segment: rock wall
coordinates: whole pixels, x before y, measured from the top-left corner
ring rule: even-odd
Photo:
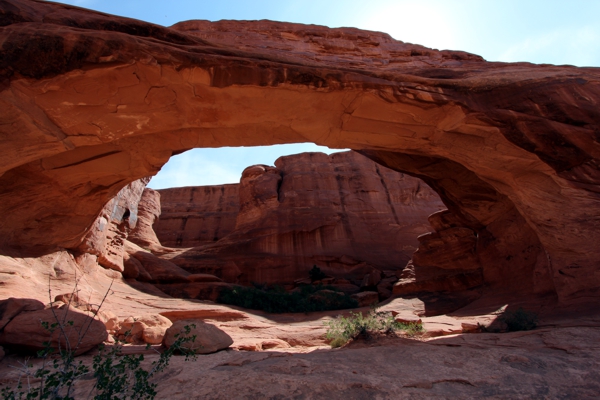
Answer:
[[[0,95],[2,156],[0,164],[0,247],[4,255],[14,251],[51,254],[59,247],[73,249],[80,245],[104,205],[129,183],[157,172],[170,156],[195,147],[246,146],[309,141],[330,147],[355,149],[393,169],[420,177],[437,192],[458,221],[477,235],[476,254],[489,279],[510,283],[505,291],[529,294],[554,292],[563,303],[600,297],[600,203],[598,186],[600,182],[600,72],[599,68],[485,62],[481,57],[458,51],[438,51],[392,39],[389,35],[349,28],[336,29],[266,21],[188,21],[169,28],[53,3],[7,0],[0,3],[1,26]]]
[[[417,248],[417,236],[431,230],[427,218],[430,214],[445,208],[436,193],[420,180],[384,167],[355,152],[342,152],[329,155],[321,153],[305,153],[278,158],[274,167],[259,165],[249,167],[244,171],[239,185],[180,188],[161,190],[161,201],[166,201],[161,217],[155,226],[162,244],[169,244],[171,238],[197,238],[195,248],[164,256],[192,273],[212,273],[229,282],[248,284],[255,282],[274,284],[293,284],[294,280],[308,278],[308,272],[315,264],[329,275],[361,282],[364,276],[374,270],[402,270]],[[175,232],[168,230],[174,225]]]
[[[161,215],[153,227],[160,241],[164,246],[179,247],[194,247],[214,243],[234,230],[239,207],[239,184],[233,184],[210,186],[174,188],[159,190]]]
[[[77,249],[79,253],[97,256],[99,264],[106,268],[120,272],[124,271],[123,259],[125,252],[125,242],[130,231],[136,227],[138,219],[138,205],[145,187],[150,179],[146,178],[131,183],[124,188],[112,199],[106,204],[82,242]]]

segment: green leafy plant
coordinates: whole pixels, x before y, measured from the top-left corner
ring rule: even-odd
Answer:
[[[177,352],[184,354],[186,361],[191,358],[195,359],[196,355],[192,350],[186,350],[183,344],[195,341],[196,335],[189,335],[196,325],[192,324],[184,327],[183,335],[177,334],[175,343],[168,349],[161,353],[159,359],[151,364],[149,370],[143,369],[144,355],[132,355],[118,356],[122,349],[122,344],[118,345],[109,350],[102,345],[98,354],[93,357],[93,375],[96,380],[94,388],[96,392],[94,399],[103,400],[109,400],[117,398],[140,399],[153,399],[156,395],[157,382],[150,382],[153,375],[164,370],[169,364],[171,357]]]
[[[177,352],[185,355],[185,359],[195,358],[194,350],[187,350],[184,344],[195,341],[196,336],[190,334],[195,325],[186,325],[183,332],[177,335],[174,344],[168,349],[161,353],[158,360],[151,363],[147,370],[142,363],[144,359],[144,355],[121,355],[124,342],[117,341],[116,345],[110,349],[100,344],[99,353],[94,356],[91,368],[75,358],[78,347],[87,330],[80,333],[77,343],[70,343],[64,328],[74,325],[72,321],[62,321],[54,313],[55,323],[42,322],[42,327],[49,332],[51,337],[57,330],[64,340],[57,340],[58,348],[53,348],[50,341],[44,343],[44,348],[36,354],[42,361],[42,365],[35,370],[28,359],[19,369],[22,373],[17,382],[16,388],[5,387],[0,392],[3,400],[61,399],[68,400],[74,399],[73,394],[74,385],[77,380],[91,378],[96,380],[90,395],[94,394],[94,399],[108,400],[117,399],[155,399],[157,383],[150,380],[153,376],[167,367],[172,356]],[[109,291],[93,315],[97,314]]]
[[[183,334],[177,335],[177,339],[170,348],[161,353],[157,361],[152,362],[149,369],[145,369],[142,363],[144,359],[144,355],[129,355],[121,356],[122,348],[122,343],[118,343],[110,349],[103,345],[100,346],[99,353],[93,357],[92,369],[79,361],[75,361],[75,351],[62,351],[57,354],[47,341],[44,350],[38,352],[37,356],[44,359],[43,364],[36,371],[31,371],[32,365],[24,365],[23,374],[17,384],[16,390],[4,387],[0,393],[5,400],[28,399],[72,399],[73,384],[78,380],[93,377],[96,381],[92,391],[96,400],[129,399],[154,399],[157,393],[156,389],[158,384],[150,380],[155,374],[164,370],[169,364],[171,357],[177,352],[185,355],[186,361],[197,356],[194,352],[185,348],[183,344],[195,341],[196,335],[189,335],[195,325],[185,325]],[[58,323],[48,326],[50,330],[56,329]]]
[[[309,277],[311,281],[312,282],[319,281],[327,277],[327,275],[322,272],[320,268],[315,265],[314,265],[312,269],[309,272]]]
[[[243,287],[227,288],[222,290],[218,299],[220,303],[238,306],[245,308],[261,310],[272,313],[284,313],[307,312],[355,308],[359,305],[356,300],[330,286],[315,285],[306,285],[293,292],[287,292],[284,288],[277,286],[270,287],[266,285],[261,285],[260,288],[256,287]]]
[[[512,312],[505,312],[499,319],[506,324],[507,330],[508,332],[517,331],[524,331],[531,330],[536,328],[538,323],[538,319],[537,315],[533,312],[525,310],[520,306],[516,311]]]
[[[415,323],[406,324],[395,321],[390,312],[378,312],[373,308],[366,316],[361,313],[350,312],[349,317],[339,316],[332,320],[325,322],[327,329],[326,337],[330,342],[330,347],[335,348],[345,345],[349,340],[354,339],[362,335],[367,338],[379,333],[389,334],[398,331],[403,331],[406,336],[413,336],[424,332],[422,325]]]
[[[4,399],[73,399],[71,394],[75,381],[89,373],[89,368],[80,361],[75,361],[74,351],[63,349],[58,349],[58,356],[55,355],[57,349],[52,348],[50,341],[44,343],[44,348],[37,353],[38,357],[43,359],[42,366],[32,372],[31,369],[31,364],[23,364],[23,374],[17,383],[16,391],[9,388],[3,388],[0,393]],[[42,326],[51,334],[59,328],[60,324],[58,323],[49,324],[48,322],[42,322]],[[72,325],[72,321],[67,321],[66,325]],[[23,377],[26,382],[26,387],[24,387]],[[37,386],[32,382],[38,382]]]

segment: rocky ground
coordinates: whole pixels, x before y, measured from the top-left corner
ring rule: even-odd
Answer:
[[[324,323],[340,312],[270,315],[265,313],[222,306],[206,301],[165,298],[143,293],[129,286],[123,281],[115,280],[103,307],[108,311],[146,316],[160,314],[174,321],[191,318],[197,318],[216,325],[230,335],[234,342],[229,349],[199,357],[194,361],[186,361],[180,356],[174,357],[169,367],[155,378],[159,385],[157,398],[200,398],[204,399],[261,398],[340,398],[355,399],[370,398],[594,398],[600,391],[600,314],[591,309],[583,314],[581,305],[577,315],[556,309],[549,315],[549,309],[531,304],[524,305],[541,313],[540,326],[533,331],[505,333],[465,333],[478,324],[491,325],[503,308],[494,310],[481,301],[452,314],[433,317],[421,317],[426,333],[422,336],[410,338],[391,335],[358,339],[339,349],[332,349],[326,344]],[[417,298],[407,299],[398,298],[381,305],[380,310],[415,318],[426,311],[427,303]],[[24,361],[22,357],[8,354],[0,363],[0,384],[14,383],[21,373],[13,367]],[[147,363],[157,359],[156,349],[127,345],[124,350],[129,353],[146,353]],[[92,380],[83,380],[78,384],[75,398],[86,398],[92,385]],[[99,296],[101,286],[110,284],[110,278],[97,275],[94,280]],[[93,352],[79,358],[90,364]],[[35,367],[42,361],[31,360]]]
[[[178,357],[158,379],[158,398],[597,398],[600,391],[597,356],[600,339],[600,263],[599,130],[600,68],[486,62],[479,56],[459,51],[440,51],[395,40],[385,33],[265,21],[185,21],[169,28],[49,2],[5,0],[0,1],[0,135],[3,149],[0,170],[0,299],[27,298],[34,311],[0,306],[0,343],[33,342],[15,321],[22,316],[40,331],[35,317],[58,295],[77,294],[81,308],[71,309],[63,302],[52,309],[84,314],[101,304],[106,333],[136,323],[145,342],[155,341],[171,322],[193,317],[215,325],[232,337],[229,349],[203,356],[191,364]],[[175,254],[160,245],[154,233],[129,242],[126,235],[136,226],[138,203],[148,177],[157,173],[171,156],[196,147],[251,146],[309,141],[332,148],[349,148],[390,169],[423,179],[449,208],[428,218],[434,231],[418,237],[418,249],[395,285],[377,293],[382,299],[394,295],[382,308],[407,318],[421,318],[427,333],[417,339],[380,337],[331,350],[324,339],[324,323],[336,313],[273,315],[165,296],[189,288],[188,298],[211,298],[201,291],[222,286],[219,276],[207,283],[206,271],[188,271],[165,259]],[[255,224],[258,214],[279,221],[278,202],[304,207],[294,199],[315,199],[308,192],[297,196],[280,173],[286,168],[253,166],[246,173],[249,192],[240,191],[240,222]],[[493,325],[503,311],[521,306],[539,314],[541,323],[536,330],[519,333],[481,333],[478,324]],[[369,192],[359,192],[360,209],[379,212],[384,204],[398,204],[384,179],[375,180]],[[350,250],[359,247],[351,234],[356,223],[344,218],[321,231],[298,237],[348,240]],[[12,367],[24,359],[0,351],[0,383],[15,382],[20,373]],[[255,241],[258,249],[295,242],[287,239]],[[74,397],[86,398],[93,381],[81,380]],[[387,232],[368,239],[368,243],[387,243]],[[132,343],[126,352],[150,351]],[[348,197],[338,189],[341,211]],[[385,246],[384,255],[399,246],[396,242]],[[308,208],[295,220],[307,222]],[[138,214],[152,216],[151,206]],[[151,223],[139,222],[150,234]],[[80,359],[89,364],[90,353]]]

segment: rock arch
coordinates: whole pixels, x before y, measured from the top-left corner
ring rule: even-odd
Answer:
[[[451,212],[431,220],[438,233],[422,239],[421,261],[426,264],[445,246],[451,228],[471,229],[476,242],[464,251],[483,265],[487,284],[540,293],[557,293],[562,300],[597,295],[600,282],[599,111],[600,69],[563,66],[493,63],[464,52],[435,50],[394,40],[386,34],[347,28],[336,29],[266,21],[189,21],[167,28],[63,5],[10,0],[1,3],[0,128],[3,154],[0,160],[0,244],[3,248],[76,247],[105,202],[129,182],[156,173],[170,156],[195,147],[243,146],[301,142],[354,149],[389,167],[421,177],[439,193]]]

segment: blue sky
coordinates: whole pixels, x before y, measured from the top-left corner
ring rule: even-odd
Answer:
[[[323,25],[333,27],[348,26],[387,32],[396,39],[433,48],[463,50],[480,55],[490,61],[527,61],[535,63],[566,64],[581,66],[600,66],[600,0],[427,0],[397,1],[375,0],[366,1],[310,0],[255,0],[251,1],[219,0],[119,0],[73,0],[61,2],[168,26],[180,21],[192,19],[220,20],[225,19],[265,19]],[[179,186],[204,185],[238,182],[242,170],[247,166],[259,163],[272,165],[278,156],[306,151],[323,151],[313,144],[299,144],[252,148],[195,149],[174,157],[151,182],[149,186],[155,188]]]

